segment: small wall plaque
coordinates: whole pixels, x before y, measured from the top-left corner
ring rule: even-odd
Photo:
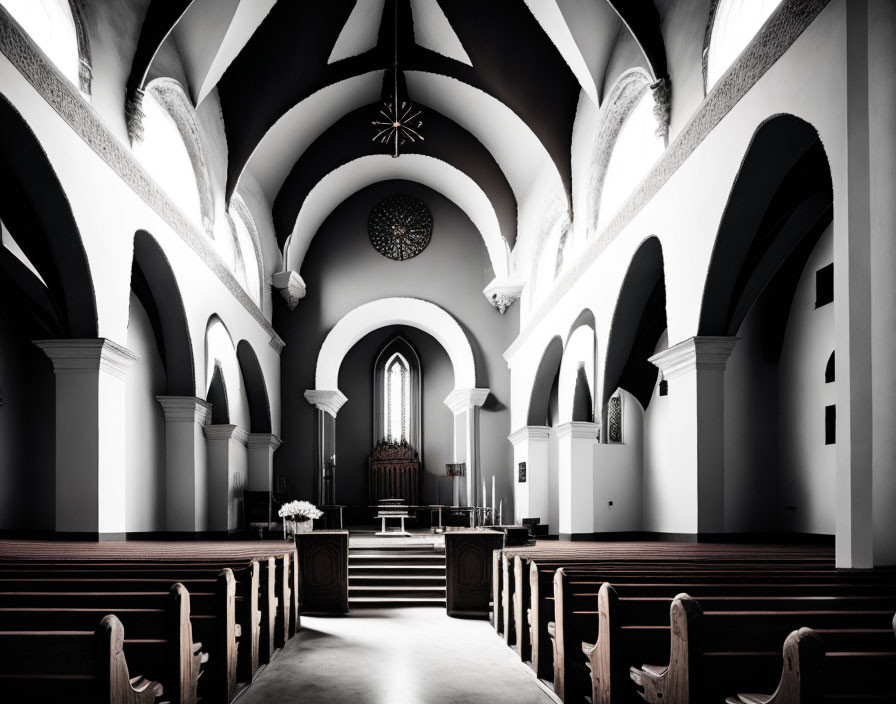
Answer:
[[[455,464],[446,464],[447,477],[448,476],[452,477],[457,476],[465,476],[465,463],[457,463]]]
[[[519,472],[518,481],[521,483],[525,483],[527,479],[527,466],[526,462],[520,462],[518,466],[518,474]]]

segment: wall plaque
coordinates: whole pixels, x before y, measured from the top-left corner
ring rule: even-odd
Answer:
[[[525,483],[527,479],[527,462],[520,462],[518,466],[518,474],[519,472],[518,481],[521,483]]]

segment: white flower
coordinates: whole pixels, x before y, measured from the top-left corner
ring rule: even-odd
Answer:
[[[292,501],[282,505],[277,514],[282,518],[287,518],[294,520],[299,517],[303,517],[309,519],[317,519],[324,515],[315,505],[307,501]]]

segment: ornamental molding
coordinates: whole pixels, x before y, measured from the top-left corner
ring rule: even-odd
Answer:
[[[536,441],[540,441],[545,442],[549,440],[551,427],[543,426],[525,426],[508,435],[508,439],[514,447],[521,445],[527,442]]]
[[[181,422],[188,422],[203,426],[209,422],[211,414],[211,405],[205,400],[190,396],[156,396],[158,401],[162,407],[166,423]]]
[[[504,354],[509,359],[516,353],[560,301],[574,286],[595,261],[685,162],[716,126],[737,104],[758,81],[785,53],[828,4],[831,0],[789,0],[782,4],[765,25],[763,29],[718,82],[651,171],[603,230],[592,239],[578,258],[557,282],[553,290],[531,317],[525,328]]]
[[[302,298],[304,298],[307,292],[307,287],[301,276],[295,271],[290,270],[273,274],[272,279],[272,286],[277,289],[287,304],[290,310],[294,310]]]
[[[151,94],[174,121],[188,154],[196,180],[199,194],[201,215],[205,232],[209,238],[214,239],[215,207],[208,164],[202,144],[201,135],[196,113],[192,103],[179,82],[171,78],[164,77],[153,80],[145,89]]]
[[[203,432],[206,439],[213,441],[235,441],[246,446],[248,439],[248,433],[242,428],[236,425],[230,424],[213,424],[203,426]]]
[[[445,405],[450,409],[455,416],[465,413],[473,408],[482,406],[490,393],[490,389],[486,388],[470,388],[468,389],[456,389],[447,396],[444,401]]]
[[[729,358],[740,337],[732,337],[701,336],[689,338],[647,359],[661,371],[664,379],[669,380],[693,371],[703,371],[724,372]]]
[[[503,315],[510,306],[520,298],[525,284],[524,280],[511,278],[500,280],[496,278],[485,287],[483,293],[491,305],[493,306]]]
[[[231,196],[229,207],[229,212],[241,219],[248,231],[254,247],[256,258],[256,266],[258,274],[259,286],[259,301],[265,301],[265,288],[267,284],[265,280],[264,258],[260,240],[255,220],[250,210],[241,196],[237,192]]]
[[[102,119],[71,84],[45,59],[40,51],[0,5],[0,51],[45,100],[69,125],[73,130],[118,176],[132,191],[179,235],[228,289],[271,338],[270,345],[280,354],[285,344],[205,237],[172,202],[157,183],[146,173],[129,151],[108,129]]]
[[[653,112],[657,123],[656,135],[664,140],[668,138],[671,115],[671,96],[672,92],[670,79],[667,77],[663,77],[650,84],[650,88],[654,102]]]
[[[128,349],[106,338],[89,339],[43,340],[34,341],[35,345],[41,349],[53,363],[54,373],[58,375],[68,374],[107,373],[119,379],[125,379],[128,367],[141,358]]]
[[[651,87],[651,79],[643,69],[635,68],[623,73],[614,85],[604,103],[596,135],[593,144],[588,194],[587,212],[590,218],[589,233],[597,229],[602,191],[611,157],[624,122],[636,105]]]
[[[277,435],[269,433],[249,433],[247,445],[249,449],[267,449],[275,451],[282,445],[282,441]]]
[[[556,432],[558,440],[567,438],[591,440],[597,442],[600,430],[599,425],[593,422],[573,421],[557,425]]]
[[[68,0],[76,32],[79,61],[79,88],[88,98],[91,94],[92,86],[92,59],[86,19],[86,9],[84,5],[84,0]]]
[[[327,413],[335,419],[341,407],[349,400],[340,390],[305,390],[304,395],[305,399],[319,410]]]

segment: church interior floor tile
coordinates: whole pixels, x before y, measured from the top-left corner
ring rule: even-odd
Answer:
[[[548,704],[556,701],[536,680],[533,674],[502,641],[487,621],[449,618],[440,608],[406,608],[398,609],[356,610],[343,618],[302,617],[302,628],[238,699],[239,704],[288,703],[419,704]]]

